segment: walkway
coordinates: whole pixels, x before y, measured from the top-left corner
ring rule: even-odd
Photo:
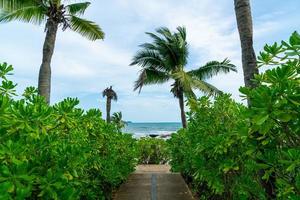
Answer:
[[[141,165],[137,167],[136,172],[131,175],[126,183],[122,185],[116,194],[114,200],[194,200],[188,188],[180,174],[176,173],[170,173],[170,168],[166,165]]]

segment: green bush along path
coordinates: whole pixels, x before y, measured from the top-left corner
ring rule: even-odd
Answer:
[[[240,88],[240,92],[252,102],[249,108],[232,100],[229,95],[223,95],[218,97],[213,101],[207,97],[189,101],[190,110],[189,117],[189,125],[187,129],[180,130],[177,134],[173,134],[169,142],[171,154],[170,155],[172,170],[181,172],[199,195],[201,199],[280,199],[284,200],[291,199],[295,200],[300,199],[300,70],[300,35],[295,31],[288,41],[280,44],[266,45],[258,58],[258,66],[263,67],[268,67],[265,72],[255,76],[256,87],[252,89],[244,87]],[[268,196],[269,192],[264,190],[266,181],[271,184],[272,196]]]
[[[25,90],[23,97],[18,100],[11,98],[15,93],[15,84],[8,79],[8,75],[13,71],[12,67],[4,63],[0,65],[0,78],[2,82],[0,86],[0,194],[0,200],[19,199],[57,199],[61,200],[68,199],[109,199],[113,189],[123,182],[134,169],[136,162],[135,140],[130,135],[121,133],[113,124],[107,124],[101,117],[101,111],[94,109],[87,111],[77,108],[79,100],[68,98],[63,101],[52,106],[48,105],[44,97],[37,95],[37,89],[30,87]]]

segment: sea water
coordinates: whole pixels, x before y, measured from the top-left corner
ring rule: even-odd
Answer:
[[[149,123],[151,122],[145,123],[137,123],[129,122],[131,123],[127,123],[127,124],[123,131],[127,133],[130,133],[137,137],[141,137],[146,136],[151,134],[162,135],[166,135],[171,134],[177,131],[182,127],[181,123],[175,122],[155,122]]]

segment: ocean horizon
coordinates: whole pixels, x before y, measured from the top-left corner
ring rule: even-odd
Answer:
[[[137,137],[147,136],[148,135],[153,134],[162,135],[174,133],[178,131],[178,130],[182,128],[182,124],[179,122],[128,122],[124,129],[123,130],[124,132],[132,134]]]

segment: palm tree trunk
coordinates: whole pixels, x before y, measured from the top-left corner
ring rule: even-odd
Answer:
[[[248,87],[253,88],[257,85],[251,80],[254,79],[254,74],[258,74],[258,70],[256,61],[256,57],[253,46],[253,29],[252,18],[251,13],[250,0],[234,0],[235,6],[235,10],[237,23],[240,36],[242,52],[242,60],[245,86]],[[261,184],[265,190],[268,196],[268,199],[276,199],[276,194],[275,187],[276,178],[273,173],[268,181],[262,179],[263,175],[265,174],[265,170],[259,170],[258,174],[261,178]],[[248,98],[248,106],[251,106],[251,102]],[[261,163],[258,159],[256,162]],[[261,149],[262,153],[265,150]]]
[[[235,10],[237,23],[240,37],[242,52],[242,63],[243,67],[244,77],[245,86],[253,88],[255,85],[252,81],[253,77],[254,79],[254,74],[258,74],[257,64],[256,61],[256,57],[253,46],[253,29],[251,11],[250,4],[249,0],[234,0],[235,6]]]
[[[178,95],[179,103],[181,114],[181,119],[183,128],[186,128],[187,127],[187,123],[184,107],[184,98],[183,93],[181,90]]]
[[[110,123],[111,119],[110,118],[111,104],[111,98],[108,97],[107,99],[106,110],[106,119],[107,123]]]
[[[40,95],[45,97],[47,103],[50,103],[51,82],[51,60],[53,55],[58,27],[58,23],[57,23],[50,19],[48,19],[46,26],[46,36],[43,47],[43,54],[42,63],[40,67],[39,76],[38,87],[38,91]]]

